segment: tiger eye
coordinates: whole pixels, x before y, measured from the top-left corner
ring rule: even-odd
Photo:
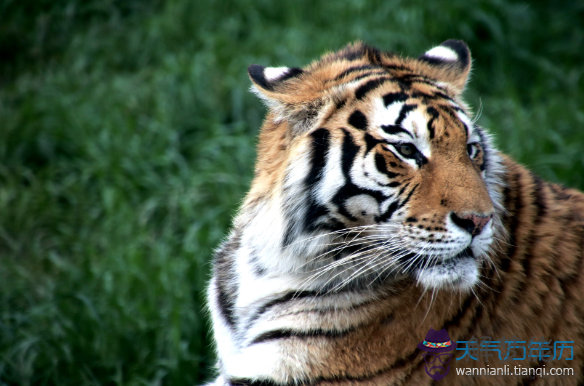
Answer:
[[[409,144],[403,144],[399,146],[399,150],[402,155],[406,156],[410,156],[414,154],[416,150],[416,149],[413,145]]]
[[[470,158],[474,158],[477,155],[478,151],[478,144],[474,143],[467,145],[467,152]]]

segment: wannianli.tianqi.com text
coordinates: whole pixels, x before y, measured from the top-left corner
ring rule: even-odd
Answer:
[[[556,376],[574,376],[574,368],[546,368],[545,365],[541,367],[523,367],[519,365],[511,366],[513,365],[505,365],[502,367],[491,367],[487,365],[487,367],[469,368],[465,368],[463,367],[455,369],[457,375],[472,376],[529,376],[533,377]]]

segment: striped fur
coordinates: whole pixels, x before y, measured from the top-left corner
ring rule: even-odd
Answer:
[[[449,40],[416,59],[403,58],[357,43],[301,69],[249,66],[253,89],[271,109],[261,130],[254,181],[228,238],[217,251],[208,296],[218,357],[218,385],[426,385],[434,382],[425,374],[422,353],[416,347],[428,330],[445,328],[455,342],[476,337],[575,340],[574,361],[545,362],[546,367],[574,367],[576,375],[568,378],[463,377],[450,372],[444,385],[575,384],[582,381],[584,314],[583,292],[584,194],[545,182],[497,151],[485,130],[475,125],[461,96],[470,70],[470,52],[463,42]],[[538,362],[524,362],[524,366],[543,366]],[[487,365],[479,360],[464,367]]]

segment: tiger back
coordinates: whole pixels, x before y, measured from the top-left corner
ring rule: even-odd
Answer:
[[[257,162],[251,188],[234,221],[232,232],[216,252],[208,298],[218,359],[216,385],[423,385],[432,383],[420,342],[431,329],[448,331],[449,342],[468,341],[472,337],[542,337],[575,341],[572,360],[573,376],[557,378],[516,375],[476,378],[444,373],[445,385],[576,384],[582,381],[583,292],[584,198],[582,193],[545,182],[495,149],[488,133],[475,124],[462,96],[471,68],[470,50],[462,41],[448,40],[415,59],[390,54],[359,43],[325,56],[304,68],[266,68],[255,64],[248,68],[254,91],[270,108],[260,134]],[[566,366],[565,360],[524,360],[523,367]],[[483,357],[471,365],[488,367]]]

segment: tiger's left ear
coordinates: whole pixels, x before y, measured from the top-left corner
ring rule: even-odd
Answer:
[[[462,93],[467,82],[471,68],[471,58],[470,51],[466,43],[460,40],[447,40],[440,45],[431,49],[417,59],[430,65],[430,72],[428,75],[451,86],[450,89],[458,96]]]
[[[293,134],[298,134],[309,129],[315,121],[318,109],[322,103],[321,98],[322,94],[317,90],[312,89],[310,85],[302,81],[302,75],[306,73],[301,68],[277,67],[266,67],[258,65],[249,65],[248,73],[253,83],[252,91],[264,101],[273,114],[275,121],[287,121]]]
[[[255,86],[259,87],[258,91],[263,92],[273,92],[285,85],[286,80],[297,77],[303,73],[303,70],[299,68],[281,67],[266,67],[259,65],[253,64],[248,67],[248,73]]]

